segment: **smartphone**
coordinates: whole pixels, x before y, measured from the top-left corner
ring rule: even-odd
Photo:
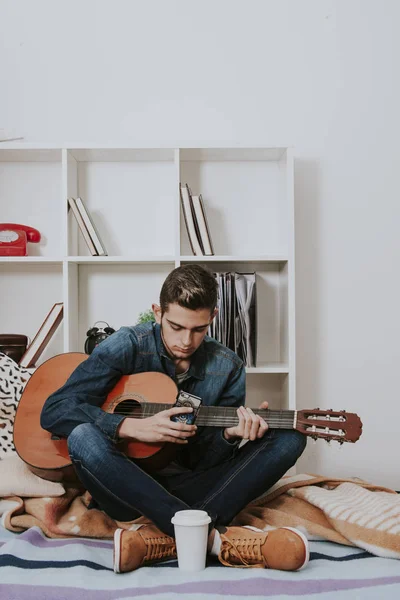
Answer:
[[[201,404],[201,398],[180,390],[176,402],[174,406],[191,407],[193,408],[193,412],[189,413],[178,414],[172,417],[171,416],[171,420],[176,422],[183,423],[190,425],[194,424],[199,408]]]

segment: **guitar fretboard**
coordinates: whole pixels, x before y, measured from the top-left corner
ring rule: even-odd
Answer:
[[[228,427],[235,426],[239,421],[236,411],[238,410],[233,407],[227,407],[201,406],[198,411],[195,423],[199,426],[207,426]],[[160,412],[172,408],[171,404],[153,403],[144,403],[139,405],[136,401],[125,400],[121,404],[117,413],[137,418],[145,418],[150,417]],[[281,410],[259,409],[253,408],[253,412],[265,420],[271,428],[293,429],[296,425],[296,411],[290,410]]]

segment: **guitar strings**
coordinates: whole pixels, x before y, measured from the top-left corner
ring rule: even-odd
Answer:
[[[157,414],[157,413],[174,407],[174,405],[157,403],[147,403],[139,404],[137,401],[125,400],[120,403],[132,409],[136,408],[149,414]],[[236,415],[237,408],[233,407],[223,407],[201,406],[198,412],[199,414],[204,413],[221,415],[222,414],[225,416]],[[253,412],[260,415],[265,414],[265,415],[286,417],[287,416],[293,418],[296,412],[292,410],[280,410],[262,409],[252,408]]]
[[[197,417],[194,423],[198,425],[223,426],[235,425],[239,423],[239,418],[233,418],[221,419],[215,418],[211,420],[206,418],[207,419],[202,419],[201,417]],[[277,427],[280,425],[288,425],[292,427],[294,423],[294,419],[271,419],[267,418],[266,421],[269,426],[273,427]],[[131,413],[117,413],[129,417],[129,416],[134,418],[143,419],[148,417],[150,415],[142,414],[136,414],[132,415]]]
[[[222,419],[224,420],[213,419],[212,421],[204,419],[198,418],[195,420],[195,424],[201,426],[219,426],[223,427],[234,426],[239,423],[239,419]],[[267,419],[267,424],[272,428],[293,428],[294,424],[294,420],[275,420]],[[126,414],[129,416],[140,419],[146,418],[149,415],[134,415]],[[122,412],[117,414],[123,414]]]
[[[200,407],[195,423],[200,426],[204,425],[219,426],[233,426],[239,423],[239,419],[236,413],[237,408],[231,407],[206,407]],[[127,409],[123,411],[118,411],[118,414],[140,418],[145,418],[157,414],[163,410],[171,408],[171,404],[151,403],[139,404],[135,401],[126,400],[122,402]],[[274,411],[267,409],[253,409],[256,414],[266,419],[269,426],[273,428],[293,428],[295,411],[283,410]]]

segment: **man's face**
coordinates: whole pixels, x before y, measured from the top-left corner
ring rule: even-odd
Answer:
[[[175,359],[184,360],[189,358],[197,349],[201,344],[208,330],[209,325],[218,311],[216,309],[212,315],[208,309],[191,310],[183,307],[175,303],[171,303],[168,308],[161,317],[161,307],[153,304],[153,310],[156,320],[161,326],[164,344],[169,354]]]

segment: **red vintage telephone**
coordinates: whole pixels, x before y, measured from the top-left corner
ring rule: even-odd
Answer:
[[[27,242],[31,242],[36,243],[40,241],[41,235],[39,231],[31,227],[13,223],[0,223],[0,256],[27,256]]]

